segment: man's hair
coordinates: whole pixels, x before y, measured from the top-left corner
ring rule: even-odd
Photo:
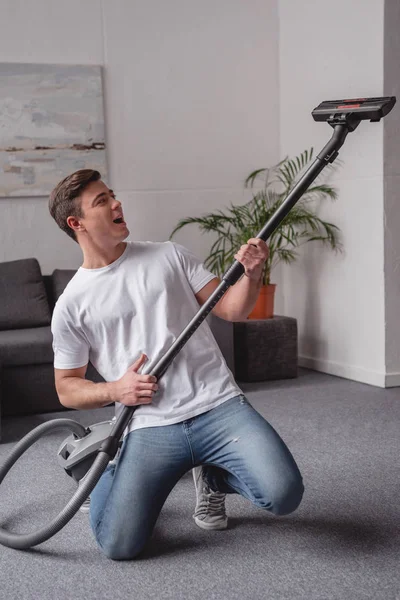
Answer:
[[[74,216],[81,219],[84,215],[78,198],[88,185],[90,183],[101,179],[101,175],[99,171],[91,169],[82,169],[73,173],[60,181],[51,193],[49,201],[49,209],[50,213],[60,228],[76,242],[77,240],[74,230],[69,227],[66,219],[70,216]]]

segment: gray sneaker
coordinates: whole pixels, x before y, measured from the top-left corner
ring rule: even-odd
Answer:
[[[195,522],[200,528],[208,530],[221,530],[227,528],[228,520],[225,510],[225,500],[226,494],[212,491],[211,489],[203,478],[203,468],[200,466],[192,469],[193,476],[196,492],[196,503],[195,512],[193,516]]]
[[[80,505],[79,511],[85,513],[89,513],[90,509],[90,496],[88,496],[81,506]],[[83,481],[85,479],[86,475],[78,482],[78,489],[79,487]]]
[[[90,511],[90,495],[83,503],[79,509],[81,512],[85,513],[89,513]],[[119,448],[114,458],[109,464],[116,464],[118,460],[120,452],[120,448]],[[114,416],[113,421],[115,421],[116,420]],[[78,486],[81,483],[79,482]]]
[[[81,512],[85,513],[89,513],[90,509],[90,497],[88,497],[83,503],[79,509]]]

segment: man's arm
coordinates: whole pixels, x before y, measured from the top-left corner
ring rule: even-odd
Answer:
[[[247,245],[243,245],[235,256],[238,261],[242,263],[245,268],[245,272],[241,279],[230,288],[216,305],[212,311],[217,316],[228,321],[236,321],[245,320],[253,309],[256,303],[262,283],[262,277],[263,267],[268,255],[268,247],[263,240],[256,238],[250,238]],[[220,284],[220,278],[214,278],[195,295],[200,305],[204,303]]]
[[[88,409],[104,407],[113,402],[112,395],[112,384],[108,383],[95,383],[85,379],[87,365],[82,367],[74,369],[55,369],[55,384],[57,393],[61,404],[67,408],[78,409]]]
[[[238,321],[245,320],[254,308],[258,297],[261,286],[261,277],[258,282],[243,276],[239,281],[230,288],[212,310],[212,313],[221,318],[228,321]],[[195,295],[200,305],[204,304],[222,281],[218,278],[214,278]]]
[[[138,374],[138,371],[147,360],[147,356],[143,353],[138,360],[130,366],[124,375],[115,382],[95,383],[85,379],[87,365],[74,369],[55,369],[55,383],[60,402],[65,407],[76,409],[83,409],[100,408],[117,401],[127,406],[132,406],[151,403],[154,394],[158,388],[155,376]]]

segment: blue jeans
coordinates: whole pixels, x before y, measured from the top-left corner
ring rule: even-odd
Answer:
[[[240,494],[257,506],[278,515],[288,514],[296,509],[300,503],[304,491],[301,474],[288,448],[272,427],[249,403],[242,394],[203,414],[174,425],[152,427],[135,430],[125,437],[117,463],[108,465],[91,495],[90,521],[97,543],[106,555],[115,560],[132,559],[142,551],[152,532],[163,505],[172,489],[183,475],[197,465],[207,465],[205,471],[209,485],[215,491]]]

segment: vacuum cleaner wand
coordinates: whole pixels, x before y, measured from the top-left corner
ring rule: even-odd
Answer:
[[[347,134],[356,128],[361,120],[366,119],[373,121],[378,121],[391,111],[396,101],[396,97],[384,97],[382,98],[367,98],[354,100],[324,101],[312,111],[312,115],[316,121],[327,121],[334,129],[332,137],[278,209],[258,234],[254,236],[266,241],[296,203],[328,163],[332,163],[338,155],[338,151],[345,141]],[[239,261],[235,260],[231,267],[225,273],[219,286],[203,305],[195,316],[179,336],[167,352],[154,367],[151,373],[158,381],[175,357],[222,297],[230,286],[237,282],[244,272],[244,267]],[[137,407],[124,407],[108,438],[101,447],[102,451],[110,453],[110,458],[114,457],[118,447],[118,441]]]

